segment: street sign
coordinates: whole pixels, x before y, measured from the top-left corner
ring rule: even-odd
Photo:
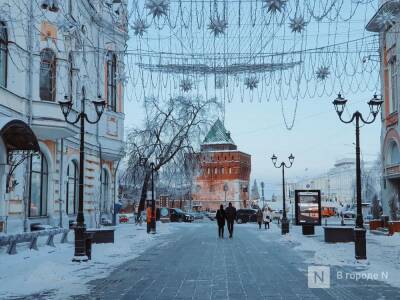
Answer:
[[[321,225],[321,194],[320,190],[295,190],[295,207],[296,221],[296,225]]]

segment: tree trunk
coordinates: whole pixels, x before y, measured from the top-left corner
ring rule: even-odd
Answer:
[[[139,216],[144,209],[147,196],[148,186],[150,178],[150,172],[146,172],[143,183],[142,188],[140,200],[138,210],[138,214]]]

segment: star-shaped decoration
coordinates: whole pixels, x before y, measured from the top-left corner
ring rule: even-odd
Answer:
[[[215,88],[218,89],[222,89],[224,85],[225,82],[223,77],[221,76],[220,76],[216,78],[215,83]]]
[[[180,87],[183,92],[189,92],[191,89],[192,91],[193,85],[190,79],[186,78],[184,79],[182,79],[179,86],[180,86]]]
[[[134,21],[132,26],[130,27],[134,30],[134,34],[137,36],[138,36],[142,37],[145,32],[146,32],[149,27],[149,25],[143,20],[139,18],[140,19],[138,19]]]
[[[321,66],[323,67],[321,67],[316,71],[316,75],[319,80],[325,80],[330,74],[329,67]]]
[[[307,24],[305,21],[303,16],[295,16],[295,17],[290,19],[290,28],[292,29],[292,33],[293,32],[301,33],[305,28]]]
[[[274,14],[277,12],[282,12],[282,11],[285,7],[287,3],[287,0],[263,0],[264,2],[264,3],[263,7],[265,8],[270,12]]]
[[[123,85],[127,85],[125,84],[127,83],[129,78],[126,74],[125,72],[120,72],[122,73],[118,73],[116,77],[116,80],[121,82]]]
[[[394,25],[397,19],[395,15],[388,11],[384,11],[386,12],[382,12],[378,17],[377,15],[377,22],[383,27],[388,27]]]
[[[219,15],[218,15],[215,17],[210,18],[210,22],[208,25],[208,29],[213,33],[215,37],[217,37],[222,34],[224,34],[228,26],[228,23],[225,19],[221,19]]]
[[[253,90],[254,89],[258,87],[259,80],[258,79],[256,76],[251,76],[246,78],[244,83],[245,83],[247,89]]]
[[[155,17],[159,18],[163,16],[167,16],[167,15],[169,8],[169,0],[147,0],[145,4],[145,6],[149,11],[148,15],[149,14],[151,14],[155,19]]]

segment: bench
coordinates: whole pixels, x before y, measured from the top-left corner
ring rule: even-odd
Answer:
[[[58,234],[62,234],[61,243],[67,242],[67,236],[70,229],[58,228],[53,229],[45,230],[40,230],[31,232],[21,233],[9,235],[0,236],[0,247],[7,246],[7,253],[12,255],[17,253],[17,244],[25,243],[29,243],[29,249],[38,250],[38,246],[37,241],[40,236],[47,236],[46,245],[53,247],[55,247],[54,241],[54,237]]]
[[[115,228],[113,227],[109,227],[107,228],[101,228],[97,229],[93,228],[87,229],[86,232],[87,234],[91,234],[92,238],[92,243],[98,243],[96,244],[103,243],[114,243],[114,236]]]
[[[327,227],[322,227],[324,228],[324,232],[325,242],[330,243],[339,243],[354,242],[354,229],[353,227],[343,226],[325,226]]]

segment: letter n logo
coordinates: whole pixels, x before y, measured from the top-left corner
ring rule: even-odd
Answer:
[[[326,288],[330,288],[330,268],[327,266],[309,266],[308,269],[308,287],[311,288],[320,288],[324,289]]]

